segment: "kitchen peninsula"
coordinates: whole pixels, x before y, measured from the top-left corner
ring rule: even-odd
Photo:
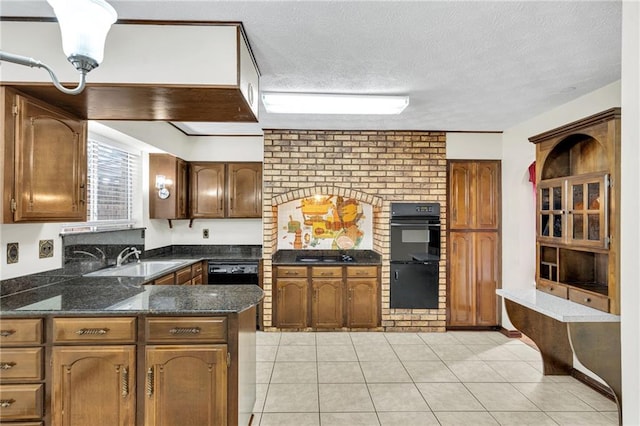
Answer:
[[[48,424],[137,425],[172,424],[223,425],[249,425],[255,398],[255,330],[256,306],[264,296],[259,286],[213,285],[142,285],[145,279],[122,277],[72,277],[68,276],[52,283],[0,298],[0,341],[2,346],[0,375],[2,408],[1,420],[29,422],[34,425]]]

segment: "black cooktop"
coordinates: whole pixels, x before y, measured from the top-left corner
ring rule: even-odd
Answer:
[[[350,263],[355,262],[355,258],[350,255],[343,254],[343,255],[320,256],[316,255],[300,255],[296,256],[296,262],[313,263]]]

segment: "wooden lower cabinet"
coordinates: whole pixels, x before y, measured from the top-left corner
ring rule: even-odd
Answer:
[[[135,345],[124,346],[55,346],[52,351],[52,424],[58,426],[90,425],[94,426],[135,425],[136,420]]]
[[[342,278],[332,278],[320,279],[312,278],[312,303],[311,326],[315,328],[339,328],[343,326],[343,291]]]
[[[354,328],[372,328],[377,326],[378,322],[378,312],[377,279],[351,278],[347,280],[347,327]]]
[[[293,266],[276,267],[276,278],[274,288],[275,312],[275,326],[281,328],[302,328],[311,327],[316,329],[363,328],[376,328],[379,324],[379,281],[378,266],[341,267],[316,266],[308,267]]]
[[[448,326],[495,326],[499,324],[498,313],[498,300],[495,292],[499,281],[499,237],[497,232],[451,232],[449,236],[450,257],[449,255],[448,320]]]
[[[278,278],[275,287],[277,297],[276,302],[276,322],[277,326],[285,328],[303,328],[307,327],[308,305],[308,282],[306,278]]]
[[[170,345],[165,346],[147,346],[145,356],[145,426],[153,426],[195,425],[202,426],[223,426],[227,424],[227,345]]]

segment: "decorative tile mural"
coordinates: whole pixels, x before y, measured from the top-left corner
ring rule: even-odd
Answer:
[[[373,249],[373,238],[372,205],[354,199],[333,195],[317,195],[312,197],[304,198],[285,203],[278,206],[278,249],[301,249],[328,250]]]

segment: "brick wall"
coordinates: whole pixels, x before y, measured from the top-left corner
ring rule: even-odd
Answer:
[[[445,324],[446,206],[446,172],[445,133],[416,131],[343,131],[265,130],[264,141],[263,192],[263,225],[264,291],[264,324],[267,329],[272,328],[272,269],[271,258],[277,248],[277,209],[279,204],[289,201],[318,194],[334,194],[354,198],[373,205],[374,249],[382,255],[381,299],[382,325],[386,330],[444,331]],[[403,202],[420,201],[439,202],[441,206],[442,234],[442,255],[440,265],[438,309],[389,309],[389,210],[390,202]]]

